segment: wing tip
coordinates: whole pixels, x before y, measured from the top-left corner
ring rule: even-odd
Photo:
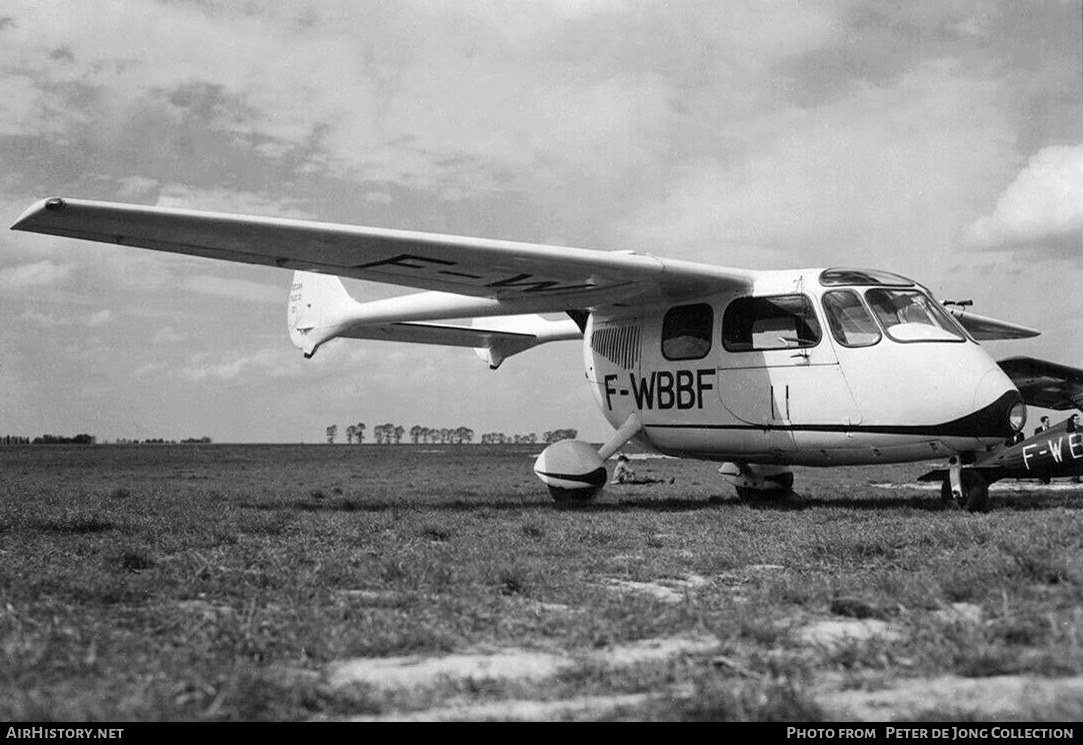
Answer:
[[[11,230],[32,230],[31,224],[35,217],[44,211],[57,212],[63,211],[66,206],[66,200],[60,197],[49,197],[37,201],[28,207],[16,220],[10,227]]]
[[[1041,330],[1019,324],[1010,324],[1016,336],[1010,338],[1031,338],[1039,336],[1043,333]]]

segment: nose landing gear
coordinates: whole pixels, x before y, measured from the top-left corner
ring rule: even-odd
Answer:
[[[941,490],[941,499],[946,504],[955,504],[966,509],[971,512],[982,512],[986,510],[988,499],[988,483],[979,471],[972,468],[964,468],[957,457],[953,457],[949,462],[949,470],[942,483]]]

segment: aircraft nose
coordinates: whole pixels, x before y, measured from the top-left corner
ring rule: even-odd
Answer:
[[[1020,427],[1025,419],[1025,407],[1022,413],[1015,411],[1015,407],[1021,407],[1022,397],[1009,378],[998,367],[988,371],[977,383],[973,404],[975,412],[979,414],[989,435],[997,434],[1003,436],[1009,436],[1014,432],[1013,421]]]
[[[974,409],[980,409],[987,406],[1001,398],[1007,393],[1014,394],[1012,403],[1020,398],[1019,394],[1011,380],[998,367],[990,370],[980,378],[976,387],[973,403]]]

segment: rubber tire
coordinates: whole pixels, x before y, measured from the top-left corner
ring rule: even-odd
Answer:
[[[984,512],[987,506],[988,496],[988,485],[984,478],[979,472],[965,468],[960,475],[962,491],[962,496],[956,499],[952,493],[950,479],[946,477],[941,486],[941,501],[946,505],[955,505],[966,508],[969,512]]]
[[[950,478],[945,477],[942,483],[940,493],[941,502],[946,506],[955,506],[956,504],[954,496],[951,487]]]
[[[970,512],[983,512],[987,509],[988,495],[988,484],[982,475],[975,471],[963,471],[963,482],[964,502],[966,509]]]
[[[793,496],[794,473],[790,472],[778,474],[776,481],[781,488],[760,490],[748,487],[735,487],[739,499],[745,502],[758,503],[775,502],[787,499]]]
[[[590,501],[601,491],[601,487],[587,487],[576,489],[568,489],[552,486],[548,487],[551,496],[557,504],[582,504]]]

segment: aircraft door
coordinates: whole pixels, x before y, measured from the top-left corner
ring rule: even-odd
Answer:
[[[724,311],[722,327],[722,347],[718,367],[718,390],[724,407],[740,421],[769,428],[785,428],[791,432],[804,426],[852,424],[859,422],[860,417],[831,342],[823,332],[812,301],[806,294],[736,298]]]

